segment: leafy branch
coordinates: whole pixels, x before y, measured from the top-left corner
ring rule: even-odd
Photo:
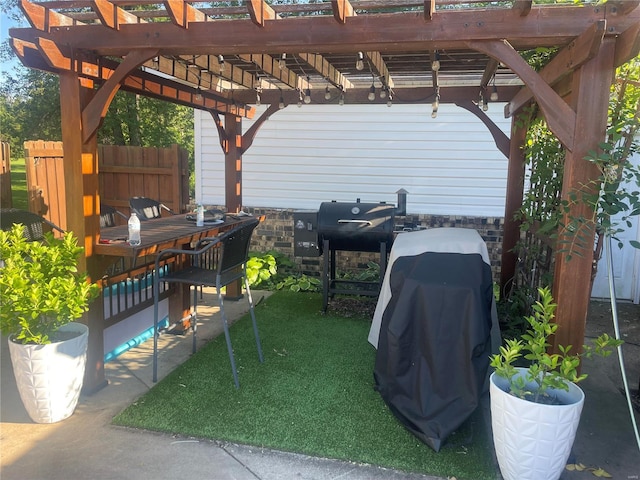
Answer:
[[[558,346],[559,353],[549,353],[549,338],[557,332],[558,324],[553,322],[556,306],[551,291],[548,287],[543,287],[538,290],[540,299],[533,305],[533,314],[526,318],[530,328],[520,338],[506,340],[505,345],[501,346],[498,354],[491,356],[491,365],[499,376],[509,380],[509,393],[517,397],[537,403],[553,403],[554,399],[550,395],[550,390],[569,390],[568,382],[577,383],[585,379],[587,375],[578,373],[582,357],[590,358],[594,355],[605,357],[612,353],[612,349],[618,347],[622,342],[604,333],[590,344],[583,346],[582,353],[571,353],[572,346]],[[529,365],[525,376],[519,376],[516,362],[521,359],[527,360]]]

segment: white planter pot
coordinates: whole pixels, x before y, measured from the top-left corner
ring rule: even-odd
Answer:
[[[83,324],[72,322],[60,328],[61,331],[77,332],[78,336],[64,341],[43,345],[26,345],[13,342],[10,336],[8,341],[11,359],[19,393],[26,410],[33,421],[37,423],[54,423],[69,417],[73,412],[77,404],[84,376],[88,338],[88,327]]]
[[[549,405],[539,404],[518,398],[506,393],[508,382],[494,373],[490,376],[490,391],[492,426],[495,450],[501,472],[505,480],[557,480],[562,473],[572,448],[584,401],[584,392],[573,383],[569,383],[569,391],[555,391],[565,405]]]

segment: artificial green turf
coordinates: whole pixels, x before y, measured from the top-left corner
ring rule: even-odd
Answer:
[[[441,476],[455,476],[458,480],[469,479],[480,480],[497,478],[482,415],[475,415],[449,438],[445,447],[436,453],[406,430],[390,412],[374,388],[373,371],[376,350],[366,341],[371,320],[363,318],[346,318],[321,313],[322,302],[319,294],[276,292],[258,306],[256,311],[265,357],[265,363],[259,364],[249,316],[245,316],[232,326],[231,333],[241,385],[240,390],[235,390],[223,335],[217,337],[114,419],[116,424],[152,430],[258,446]]]

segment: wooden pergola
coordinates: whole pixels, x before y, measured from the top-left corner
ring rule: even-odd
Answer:
[[[97,279],[103,272],[100,258],[92,251],[99,238],[99,204],[96,133],[118,89],[209,111],[216,122],[225,156],[226,207],[233,212],[242,207],[242,158],[263,121],[285,106],[300,102],[360,104],[387,103],[455,103],[475,114],[491,130],[499,149],[509,160],[502,267],[502,283],[513,276],[516,259],[511,249],[519,238],[518,225],[511,218],[522,202],[524,168],[521,149],[525,132],[514,119],[522,109],[535,101],[553,132],[566,148],[563,194],[598,177],[598,170],[583,158],[605,138],[609,92],[616,68],[640,52],[640,9],[638,0],[610,1],[603,4],[534,5],[531,0],[496,1],[489,7],[476,0],[336,0],[320,2],[246,0],[241,6],[200,8],[204,2],[176,0],[59,0],[36,2],[21,0],[20,5],[31,27],[10,29],[11,45],[24,65],[59,75],[68,228],[84,241],[87,262],[81,266]],[[588,254],[566,262],[561,252],[555,260],[554,297],[558,303],[556,344],[582,345],[589,298],[592,259]],[[97,303],[87,316],[91,334],[85,391],[92,392],[105,385],[102,357],[102,306]],[[505,115],[513,119],[510,140],[483,114],[482,104],[495,101],[506,102]],[[533,71],[521,54],[536,47],[556,48],[557,54],[540,72]],[[250,129],[243,133],[242,118],[253,118],[257,103],[270,105]],[[587,206],[574,205],[572,215],[586,212]]]

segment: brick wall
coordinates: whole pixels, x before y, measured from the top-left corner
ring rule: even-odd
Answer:
[[[264,252],[271,250],[275,250],[288,256],[295,261],[299,268],[299,272],[309,275],[318,275],[322,268],[322,257],[294,257],[293,240],[293,209],[244,208],[246,211],[255,215],[265,215],[266,220],[257,227],[252,240],[251,251]],[[499,277],[503,236],[503,218],[492,217],[448,216],[426,215],[411,215],[406,218],[416,224],[428,228],[447,227],[470,228],[476,229],[486,242],[491,262],[494,281],[499,281]],[[380,253],[362,252],[340,252],[336,253],[336,263],[338,271],[354,271],[367,268],[367,263],[371,261],[378,262]]]

